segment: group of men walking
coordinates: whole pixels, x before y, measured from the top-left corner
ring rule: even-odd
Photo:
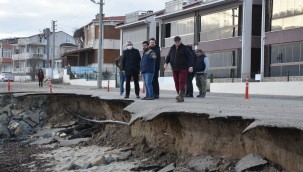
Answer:
[[[161,57],[160,54],[160,48],[157,44],[155,39],[151,38],[149,41],[145,41],[142,43],[143,53],[141,58],[139,50],[135,49],[131,41],[126,41],[126,50],[123,51],[123,55],[116,59],[116,64],[120,71],[120,94],[124,95],[124,80],[126,80],[125,98],[129,98],[130,92],[130,82],[133,78],[134,83],[136,98],[140,98],[139,77],[140,72],[146,89],[146,96],[141,99],[144,100],[153,100],[159,98],[159,84],[158,80],[159,74]],[[170,64],[172,69],[176,92],[179,94],[175,97],[177,102],[184,102],[184,97],[193,97],[193,90],[192,81],[195,76],[196,78],[196,84],[199,90],[199,94],[197,97],[205,98],[207,86],[207,70],[209,67],[209,62],[203,51],[200,49],[193,51],[192,48],[182,44],[181,37],[177,36],[174,39],[174,45],[170,49],[164,64],[164,70]]]

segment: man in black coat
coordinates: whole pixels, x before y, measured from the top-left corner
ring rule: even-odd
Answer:
[[[178,94],[177,98],[176,96],[176,101],[179,102],[184,102],[185,88],[188,72],[191,73],[193,72],[193,61],[192,52],[183,44],[182,43],[181,38],[177,35],[174,39],[175,44],[171,47],[165,61],[164,68],[166,68],[168,64],[169,63],[170,63],[172,68],[173,74],[173,78],[175,83],[175,87]]]
[[[130,90],[130,84],[131,78],[133,78],[135,90],[136,98],[140,98],[139,93],[140,89],[139,87],[138,76],[140,72],[140,67],[141,57],[138,49],[133,48],[133,45],[131,41],[126,41],[126,45],[127,49],[123,51],[122,69],[125,74],[126,78],[126,93],[124,98],[129,98]]]
[[[149,48],[153,50],[155,53],[157,57],[156,60],[155,70],[152,83],[153,85],[153,87],[154,99],[158,99],[159,97],[159,84],[158,80],[160,67],[161,58],[160,53],[160,48],[157,44],[155,38],[150,38],[149,43]]]

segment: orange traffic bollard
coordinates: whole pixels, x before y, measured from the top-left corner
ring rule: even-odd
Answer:
[[[249,99],[249,78],[247,75],[246,80],[246,84],[245,95],[245,99]]]
[[[10,80],[8,80],[8,92],[10,92],[10,86],[11,88],[10,81]]]
[[[49,85],[50,93],[54,93],[52,91],[52,83],[50,78],[48,78]]]

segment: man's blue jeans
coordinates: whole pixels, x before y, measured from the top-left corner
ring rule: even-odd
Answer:
[[[143,76],[144,84],[146,88],[146,97],[154,98],[153,87],[152,83],[153,79],[153,77],[154,73],[144,73],[142,74]]]
[[[125,73],[121,71],[119,74],[120,76],[120,95],[123,95],[124,91],[124,87],[125,77]]]

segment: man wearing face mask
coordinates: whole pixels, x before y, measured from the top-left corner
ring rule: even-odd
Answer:
[[[138,76],[140,71],[140,67],[141,57],[138,49],[133,48],[133,45],[131,41],[126,41],[126,45],[127,49],[123,51],[122,70],[125,74],[126,78],[126,93],[124,98],[129,98],[130,90],[130,84],[131,78],[133,78],[135,90],[136,98],[140,98],[139,93],[140,89],[139,87]]]

